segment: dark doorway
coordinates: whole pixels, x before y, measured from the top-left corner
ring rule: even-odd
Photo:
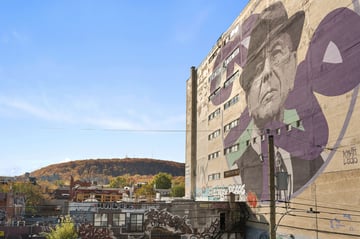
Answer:
[[[220,230],[223,231],[225,230],[225,213],[220,213]]]

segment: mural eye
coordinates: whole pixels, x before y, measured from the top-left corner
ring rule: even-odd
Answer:
[[[260,75],[263,70],[264,66],[264,61],[260,61],[262,62],[258,62],[255,66],[255,72],[254,76],[256,76]]]
[[[272,64],[277,65],[279,65],[283,58],[284,53],[283,50],[279,49],[274,49],[271,53],[271,60]]]

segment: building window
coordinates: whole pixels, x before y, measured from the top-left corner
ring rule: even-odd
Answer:
[[[236,145],[233,145],[229,147],[224,149],[224,155],[231,154],[229,153],[235,152],[239,150],[239,144],[234,144]]]
[[[105,213],[95,213],[94,218],[94,226],[107,226],[107,216],[109,216]]]
[[[215,152],[211,154],[208,155],[208,160],[211,160],[219,157],[220,155],[220,151],[216,151],[218,152]]]
[[[236,56],[237,55],[239,54],[239,48],[236,48],[229,57],[225,60],[223,65],[224,65],[225,68]]]
[[[221,179],[220,178],[220,173],[216,173],[208,175],[208,181],[217,180]]]
[[[216,51],[212,54],[208,60],[209,65],[214,59],[217,55],[218,51],[218,49],[216,49]]]
[[[210,82],[216,78],[221,72],[221,65],[220,67],[216,67],[218,68],[214,71],[212,73],[208,79],[209,83]]]
[[[209,101],[214,97],[220,92],[220,88],[219,86],[216,90],[211,93],[209,97]]]
[[[225,110],[239,101],[239,95],[237,95],[231,99],[224,104],[224,110]]]
[[[209,141],[219,136],[220,134],[220,129],[219,129],[215,131],[208,136],[208,139]]]
[[[143,230],[143,214],[131,214],[130,217],[130,228],[131,232],[142,232]]]
[[[228,87],[238,76],[239,75],[239,71],[237,71],[227,79],[224,83],[224,88]]]
[[[209,115],[208,118],[209,121],[216,117],[216,116],[220,115],[220,108],[217,108],[214,112]]]
[[[118,214],[113,214],[113,226],[118,227],[125,226],[126,218],[126,214],[124,213],[116,213]]]
[[[232,121],[224,126],[224,132],[226,132],[233,128],[237,126],[239,122],[239,118],[237,119],[236,120]]]
[[[285,126],[287,131],[291,131],[292,128],[291,124],[288,124]]]

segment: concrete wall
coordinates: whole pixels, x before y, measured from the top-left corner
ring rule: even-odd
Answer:
[[[252,0],[214,45],[202,62],[196,69],[197,77],[191,76],[187,83],[187,146],[186,172],[186,193],[198,200],[224,201],[230,192],[235,193],[239,201],[247,201],[257,215],[251,227],[261,227],[268,222],[269,179],[268,174],[268,134],[274,135],[276,173],[282,172],[288,175],[288,185],[277,192],[276,199],[288,203],[277,203],[277,234],[287,239],[291,233],[297,238],[352,238],[360,233],[360,192],[358,188],[360,169],[358,154],[360,137],[358,124],[360,116],[359,94],[360,70],[360,4],[358,0],[325,1],[321,0],[302,0],[266,1]],[[196,137],[189,137],[193,131],[196,127]],[[196,106],[196,114],[189,114]],[[197,96],[195,101],[192,96],[195,91]],[[188,150],[196,151],[196,157]],[[196,84],[192,83],[191,79],[197,79]]]

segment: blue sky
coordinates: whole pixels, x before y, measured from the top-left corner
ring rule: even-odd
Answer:
[[[48,165],[67,161],[85,159],[137,157],[144,157],[181,162],[185,162],[185,139],[186,81],[190,74],[190,67],[199,65],[206,56],[220,35],[227,29],[240,13],[248,1],[238,0],[217,1],[213,0],[136,1],[107,0],[103,1],[78,0],[44,1],[15,1],[0,2],[0,158],[1,162],[0,175],[16,176]]]

